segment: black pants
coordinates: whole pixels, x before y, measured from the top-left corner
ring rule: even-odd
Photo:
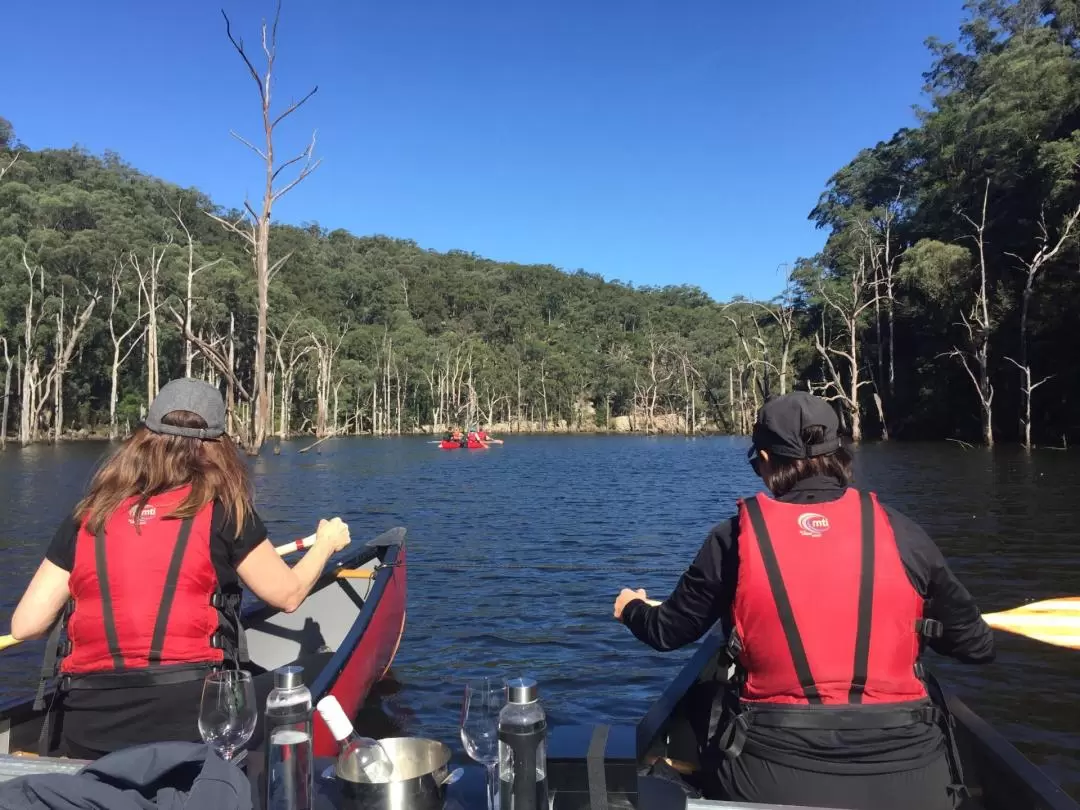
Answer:
[[[760,803],[786,804],[846,810],[954,810],[955,805],[946,788],[951,782],[948,760],[944,754],[924,767],[899,772],[850,775],[817,772],[768,761],[744,751],[738,758],[722,760],[719,766],[719,788],[726,799]]]

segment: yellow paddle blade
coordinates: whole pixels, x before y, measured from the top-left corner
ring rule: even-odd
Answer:
[[[985,615],[982,617],[991,627],[1025,636],[1049,644],[1080,650],[1080,597],[1064,597],[1036,602],[1009,610]]]
[[[20,643],[20,640],[16,639],[10,635],[0,636],[0,651]]]

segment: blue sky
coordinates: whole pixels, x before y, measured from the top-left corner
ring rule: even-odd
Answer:
[[[773,295],[783,283],[777,266],[820,249],[824,236],[806,218],[829,176],[857,153],[912,122],[929,56],[922,42],[931,34],[953,41],[962,15],[960,0],[776,0],[765,4],[694,0],[551,0],[524,2],[405,0],[283,0],[275,94],[281,104],[319,84],[317,97],[280,129],[279,154],[299,150],[315,128],[323,166],[275,208],[277,219],[414,239],[424,248],[466,250],[500,260],[547,263],[640,284],[696,284],[718,298]],[[81,145],[95,152],[113,149],[141,170],[206,191],[220,204],[237,205],[260,187],[259,160],[228,135],[231,128],[253,138],[260,133],[255,85],[224,37],[222,6],[250,47],[256,48],[259,18],[273,13],[272,0],[189,0],[177,3],[126,0],[13,3],[4,12],[8,35],[0,52],[0,115],[11,119],[21,140],[34,148]]]

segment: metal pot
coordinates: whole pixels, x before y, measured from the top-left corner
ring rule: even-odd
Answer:
[[[452,753],[449,747],[438,741],[420,738],[387,738],[379,740],[393,765],[393,772],[388,782],[356,782],[336,774],[343,795],[350,800],[350,805],[378,810],[425,810],[442,807],[446,787],[456,781],[463,773],[462,769],[448,770]]]

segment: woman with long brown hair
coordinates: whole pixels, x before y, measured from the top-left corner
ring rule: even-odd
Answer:
[[[66,617],[68,648],[60,651],[58,709],[63,715],[62,753],[89,759],[123,747],[150,741],[198,740],[196,718],[202,682],[207,670],[239,664],[243,647],[239,616],[241,582],[268,605],[291,612],[297,609],[310,592],[331,555],[350,543],[348,528],[339,518],[319,521],[316,544],[292,569],[279,558],[253,505],[253,492],[243,459],[225,431],[226,407],[216,387],[193,379],[177,379],[164,386],[151,405],[145,422],[108,458],[93,479],[88,492],[61,525],[12,617],[12,635],[19,640],[42,637]]]

